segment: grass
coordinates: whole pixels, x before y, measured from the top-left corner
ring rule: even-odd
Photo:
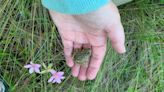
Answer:
[[[8,83],[10,92],[164,92],[164,37],[164,4],[163,0],[136,0],[133,2],[123,6],[119,7],[122,18],[122,22],[124,26],[126,35],[126,41],[127,53],[123,55],[117,55],[111,47],[109,42],[108,46],[107,53],[101,68],[96,79],[92,81],[81,82],[75,78],[71,77],[70,69],[66,66],[62,51],[63,47],[61,43],[61,40],[55,26],[51,20],[48,13],[46,9],[41,6],[40,0],[0,0],[0,78],[4,79]],[[32,60],[36,63],[46,63],[44,64],[53,63],[53,69],[64,71],[66,78],[61,84],[48,84],[47,81],[50,76],[49,74],[45,75],[40,75],[34,74],[30,75],[27,70],[22,67],[26,64],[30,62]]]

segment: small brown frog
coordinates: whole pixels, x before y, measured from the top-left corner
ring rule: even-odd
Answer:
[[[73,52],[73,58],[75,62],[82,65],[83,64],[85,64],[89,62],[91,55],[91,49],[87,48],[82,48],[84,49],[75,49]]]

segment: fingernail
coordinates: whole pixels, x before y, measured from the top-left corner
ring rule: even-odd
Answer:
[[[82,76],[84,77],[79,76],[78,79],[81,81],[85,81],[86,79],[86,77]]]
[[[126,52],[126,50],[125,45],[122,49],[122,51],[121,49],[119,53],[122,54]]]

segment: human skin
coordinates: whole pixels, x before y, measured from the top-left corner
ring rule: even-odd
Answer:
[[[60,35],[62,39],[62,42],[64,46],[64,53],[66,60],[67,65],[71,68],[72,72],[72,75],[82,81],[87,80],[91,80],[95,79],[98,72],[103,61],[104,55],[105,57],[107,39],[109,38],[111,42],[112,46],[117,52],[121,54],[126,52],[124,42],[125,44],[125,39],[124,30],[120,19],[120,15],[116,6],[111,2],[109,4],[103,7],[96,11],[90,13],[79,15],[71,15],[58,13],[54,11],[49,10],[51,17],[53,21],[57,27]],[[92,50],[92,54],[89,63],[81,65],[77,63],[74,62],[72,57],[72,53],[74,49],[79,49],[83,47],[84,48],[89,48]]]

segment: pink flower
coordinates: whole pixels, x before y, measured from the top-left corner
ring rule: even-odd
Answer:
[[[63,75],[64,75],[64,72],[57,72],[54,70],[52,70],[50,71],[52,75],[50,79],[48,80],[49,84],[50,82],[55,83],[61,83],[61,80],[65,78]]]
[[[40,73],[40,69],[38,69],[42,66],[39,64],[35,64],[31,62],[29,62],[31,63],[24,66],[25,68],[29,68],[29,72],[30,74],[34,72],[39,73]]]

